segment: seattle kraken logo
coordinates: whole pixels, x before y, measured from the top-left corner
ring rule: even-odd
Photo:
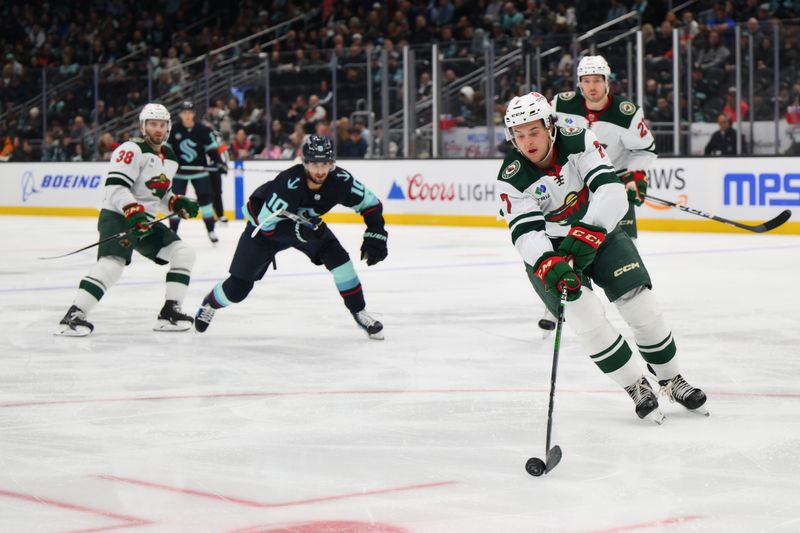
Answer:
[[[197,157],[198,153],[195,149],[198,144],[190,139],[185,139],[179,143],[179,148],[181,153],[181,157],[184,161],[189,162],[193,161]]]
[[[39,193],[40,192],[36,187],[35,179],[33,173],[30,171],[26,171],[21,178],[22,199],[25,203],[29,197],[35,193]]]

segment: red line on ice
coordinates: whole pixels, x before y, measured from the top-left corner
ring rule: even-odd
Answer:
[[[199,497],[230,502],[249,507],[266,508],[286,507],[327,501],[369,496],[380,494],[439,487],[459,483],[455,481],[447,481],[410,485],[328,496],[281,502],[262,502],[187,488],[177,487],[136,479],[103,474],[99,474],[94,477],[106,480],[118,482]]]
[[[90,508],[78,505],[37,496],[4,490],[0,489],[0,496],[8,497],[48,506],[110,518],[126,522],[123,524],[119,524],[95,528],[75,530],[69,533],[92,533],[154,524],[152,521],[130,516]]]
[[[614,527],[606,529],[588,531],[587,533],[617,533],[627,531],[631,531],[643,529],[649,529],[680,524],[687,522],[706,519],[706,516],[692,515],[686,516],[679,516],[648,522],[623,526]]]

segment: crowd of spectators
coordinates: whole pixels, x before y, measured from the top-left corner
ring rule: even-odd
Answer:
[[[0,89],[0,114],[16,108],[23,112],[8,113],[0,125],[0,158],[69,161],[103,158],[130,134],[130,129],[96,136],[88,133],[109,118],[135,110],[146,102],[148,89],[159,98],[171,94],[184,98],[202,74],[203,63],[185,65],[190,59],[306,12],[315,15],[301,24],[288,26],[271,43],[232,51],[239,69],[253,68],[269,60],[271,74],[269,114],[265,113],[263,83],[236,87],[205,110],[203,118],[222,133],[237,158],[293,158],[305,135],[314,132],[334,137],[339,157],[360,157],[382,146],[381,130],[369,131],[364,116],[352,113],[364,108],[368,81],[372,82],[374,101],[378,101],[384,75],[389,83],[390,113],[402,109],[403,69],[401,50],[407,44],[416,50],[416,98],[431,96],[430,43],[439,42],[445,83],[455,82],[482,65],[487,41],[497,58],[519,47],[547,49],[561,45],[563,50],[542,60],[542,91],[547,97],[575,88],[574,65],[590,42],[574,45],[574,35],[634,11],[639,15],[614,28],[616,33],[641,24],[645,49],[645,114],[652,123],[673,120],[672,29],[680,29],[681,57],[692,47],[692,110],[684,90],[680,99],[681,116],[714,123],[722,113],[735,121],[737,113],[759,120],[772,120],[774,47],[779,46],[780,70],[779,109],[800,105],[800,84],[798,78],[800,25],[788,21],[799,15],[797,3],[785,0],[696,1],[677,13],[668,10],[668,2],[649,0],[525,0],[422,0],[293,2],[281,0],[265,3],[248,0],[218,11],[215,3],[197,0],[93,2],[87,9],[77,0],[54,4],[36,0],[26,4],[0,4],[0,45],[4,59]],[[507,100],[525,88],[524,69],[514,68],[496,78],[494,116],[487,117],[484,86],[477,83],[462,87],[444,102],[442,127],[478,125],[500,120]],[[754,101],[735,101],[734,26],[741,23],[743,51],[754,42]],[[601,51],[613,65],[612,91],[626,94],[629,84],[624,40]],[[23,106],[31,96],[40,95],[42,70],[46,69],[49,86],[82,77],[70,87],[49,91],[46,103]],[[99,99],[93,92],[92,66],[97,63],[102,71]],[[330,79],[333,58],[338,72],[335,104]],[[377,65],[382,51],[387,52],[388,66],[386,73]],[[773,24],[779,26],[779,43],[773,43]],[[749,54],[743,54],[744,74],[749,70]],[[366,66],[368,53],[372,64],[370,81]],[[42,136],[43,113],[49,126]],[[390,151],[399,149],[393,138]],[[596,42],[609,38],[604,32]]]

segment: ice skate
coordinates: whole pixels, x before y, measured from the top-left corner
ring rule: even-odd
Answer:
[[[93,324],[87,321],[85,313],[75,305],[72,305],[60,322],[57,330],[54,335],[79,337],[88,336],[93,330]]]
[[[655,393],[644,375],[640,380],[625,388],[625,390],[634,402],[637,416],[641,419],[647,419],[651,420],[657,424],[662,424],[665,418],[658,405],[658,401]]]
[[[195,320],[194,324],[197,332],[202,333],[206,331],[215,313],[216,309],[210,306],[207,298],[204,299],[195,316]]]
[[[210,230],[212,231],[208,231],[208,237],[210,240],[212,244],[216,245],[219,241],[219,239],[215,232],[216,231]]]
[[[679,403],[687,409],[691,411],[705,416],[709,416],[709,412],[705,406],[706,396],[702,390],[692,386],[679,374],[668,380],[660,380],[659,384],[661,388],[659,392],[670,399],[670,401]]]
[[[224,224],[228,224],[229,220],[226,216],[222,215],[224,216],[219,217],[217,221],[218,222]]]
[[[538,326],[542,332],[542,338],[547,338],[552,331],[555,330],[557,321],[556,317],[545,307],[544,315],[538,322]]]
[[[383,327],[382,323],[374,319],[364,310],[360,311],[352,314],[352,315],[356,322],[367,334],[371,339],[380,340],[384,340],[384,336],[382,332]]]
[[[183,313],[176,300],[167,300],[161,310],[158,316],[154,331],[185,331],[191,328],[193,321],[192,317]]]

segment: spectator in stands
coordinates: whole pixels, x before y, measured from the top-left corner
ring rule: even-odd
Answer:
[[[111,133],[107,132],[102,135],[98,141],[98,151],[99,159],[105,161],[109,160],[113,152],[119,145],[114,139]]]
[[[428,12],[428,19],[434,26],[441,27],[450,24],[453,20],[455,9],[449,0],[438,0],[435,5],[432,2]]]
[[[730,87],[726,95],[725,104],[723,108],[722,113],[728,116],[732,122],[737,121],[736,96],[736,87]],[[740,99],[740,105],[739,110],[743,121],[750,107],[744,99]]]
[[[657,100],[655,109],[654,109],[648,113],[649,119],[654,122],[672,122],[673,118],[673,110],[669,103],[665,97],[659,97]]]
[[[719,32],[715,31],[711,31],[708,35],[708,42],[706,46],[698,52],[695,65],[704,70],[715,69],[719,69],[724,67],[730,55],[730,50],[721,42]]]
[[[348,138],[338,150],[338,156],[342,158],[364,158],[368,148],[367,141],[362,138],[361,133],[361,129],[357,127],[351,127],[348,132]]]
[[[239,128],[236,132],[231,149],[232,156],[236,159],[249,159],[253,154],[252,140],[248,137],[244,128]]]
[[[327,112],[323,106],[319,102],[319,98],[316,94],[312,94],[308,100],[308,107],[300,121],[306,126],[306,130],[309,134],[314,131],[317,122],[327,119]]]
[[[476,92],[471,86],[464,86],[459,91],[458,97],[459,101],[458,114],[455,118],[455,121],[458,126],[464,126],[471,127],[475,126],[480,115],[479,108],[477,104]]]
[[[607,14],[606,21],[609,22],[627,14],[628,11],[626,7],[622,4],[620,0],[611,0],[611,4],[608,10]]]
[[[509,1],[504,4],[503,10],[504,12],[502,16],[502,27],[506,32],[511,33],[514,28],[518,26],[523,26],[524,22],[524,14],[518,10],[514,2]]]
[[[726,155],[736,155],[736,134],[735,129],[731,127],[731,121],[727,115],[721,114],[718,118],[719,130],[714,133],[706,146],[704,151],[705,155],[717,156]]]

